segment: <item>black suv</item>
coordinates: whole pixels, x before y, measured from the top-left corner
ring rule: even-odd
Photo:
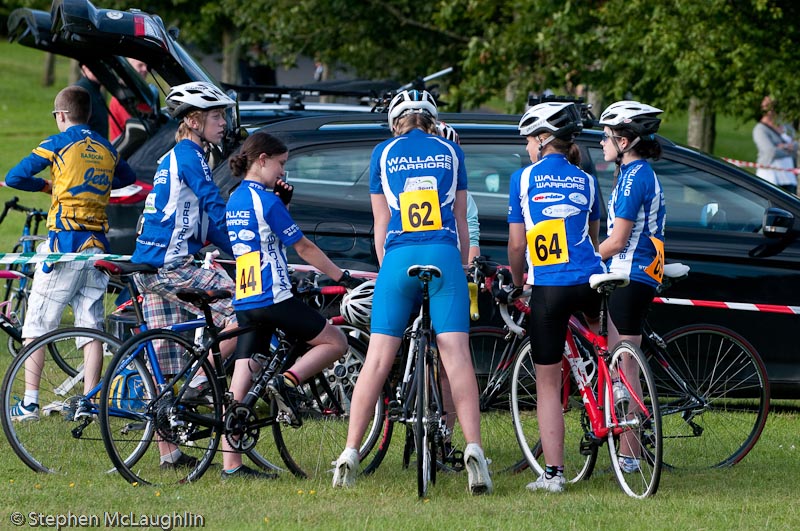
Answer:
[[[800,296],[800,234],[794,220],[800,217],[800,200],[756,177],[718,159],[659,137],[664,156],[653,164],[663,186],[667,202],[666,261],[689,264],[692,273],[665,294],[679,304],[655,304],[651,321],[662,333],[682,325],[703,322],[717,323],[739,332],[755,346],[767,364],[774,397],[800,393],[800,363],[791,331],[800,323],[798,300]],[[348,115],[292,119],[255,128],[281,137],[290,147],[286,178],[296,186],[291,212],[303,231],[341,265],[366,270],[377,270],[368,187],[370,154],[375,145],[390,136],[385,115]],[[517,129],[519,116],[478,114],[441,114],[441,118],[456,128],[466,155],[469,188],[479,207],[482,252],[501,262],[506,263],[508,186],[511,173],[531,163]],[[614,165],[603,161],[600,130],[584,130],[578,138],[584,169],[598,176],[604,209],[612,184]],[[215,169],[215,179],[226,195],[239,184],[224,164]],[[687,300],[714,302],[709,306],[690,305]]]

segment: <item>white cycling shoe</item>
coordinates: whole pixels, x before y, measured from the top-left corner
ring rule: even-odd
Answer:
[[[332,484],[334,488],[339,487],[349,488],[354,486],[357,471],[359,467],[359,456],[357,450],[350,448],[346,448],[334,463],[334,474]]]
[[[488,462],[481,447],[474,443],[469,443],[464,450],[464,460],[468,475],[468,484],[470,493],[474,495],[491,494],[493,490],[493,484],[488,469]]]

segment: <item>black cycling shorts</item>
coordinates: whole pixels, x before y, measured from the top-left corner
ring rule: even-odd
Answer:
[[[582,312],[590,319],[596,319],[599,315],[601,299],[599,293],[587,284],[571,286],[533,286],[530,305],[532,310],[529,321],[528,333],[531,339],[532,357],[535,364],[548,365],[560,363],[563,356],[565,342],[569,318],[573,313]]]
[[[239,327],[254,326],[255,330],[243,334],[238,337],[236,349],[236,359],[243,359],[251,357],[254,353],[269,354],[270,350],[270,342],[276,328],[279,328],[291,338],[302,341],[307,342],[318,336],[323,330],[327,322],[321,314],[297,298],[293,297],[279,303],[261,308],[241,311],[236,312]]]
[[[641,282],[631,281],[629,285],[623,288],[618,288],[611,292],[609,303],[609,316],[620,334],[635,336],[641,335],[643,322],[656,291],[655,287]]]

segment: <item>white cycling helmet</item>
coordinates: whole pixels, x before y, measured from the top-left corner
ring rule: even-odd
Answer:
[[[191,82],[171,87],[169,94],[165,100],[170,114],[173,118],[180,119],[193,110],[197,109],[206,111],[214,109],[225,108],[235,105],[235,101],[225,94],[219,88],[212,84],[207,82],[198,81],[196,82]]]
[[[460,143],[459,135],[458,134],[453,127],[443,121],[437,121],[436,128],[439,135],[451,141],[456,143]]]
[[[390,129],[392,129],[395,120],[409,113],[425,113],[436,119],[438,116],[438,111],[436,103],[432,95],[426,91],[411,90],[398,93],[392,100],[390,104],[388,113],[389,115],[388,120]]]
[[[343,296],[340,305],[340,312],[342,316],[351,325],[369,329],[371,320],[372,304],[375,282],[374,280],[370,280],[363,283],[351,290]]]
[[[576,134],[582,130],[583,125],[579,109],[574,103],[558,102],[544,102],[536,105],[527,110],[520,120],[518,127],[521,136],[537,135],[541,133],[550,133],[553,137],[565,140],[572,140]]]
[[[663,112],[662,110],[636,101],[625,100],[616,102],[605,109],[601,115],[599,125],[609,127],[613,129],[629,129],[639,136],[651,135],[657,132],[661,121],[657,115]]]

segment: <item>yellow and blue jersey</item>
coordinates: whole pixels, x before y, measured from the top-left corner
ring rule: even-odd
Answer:
[[[48,215],[47,225],[50,232],[51,250],[62,252],[77,252],[89,247],[98,247],[108,251],[108,243],[104,235],[108,230],[108,220],[106,210],[111,189],[127,186],[135,181],[135,174],[128,164],[120,158],[112,145],[104,138],[84,125],[76,125],[61,133],[46,138],[25,158],[7,173],[6,182],[7,186],[27,191],[40,191],[45,185],[45,180],[35,176],[49,166],[52,183],[52,200]]]

